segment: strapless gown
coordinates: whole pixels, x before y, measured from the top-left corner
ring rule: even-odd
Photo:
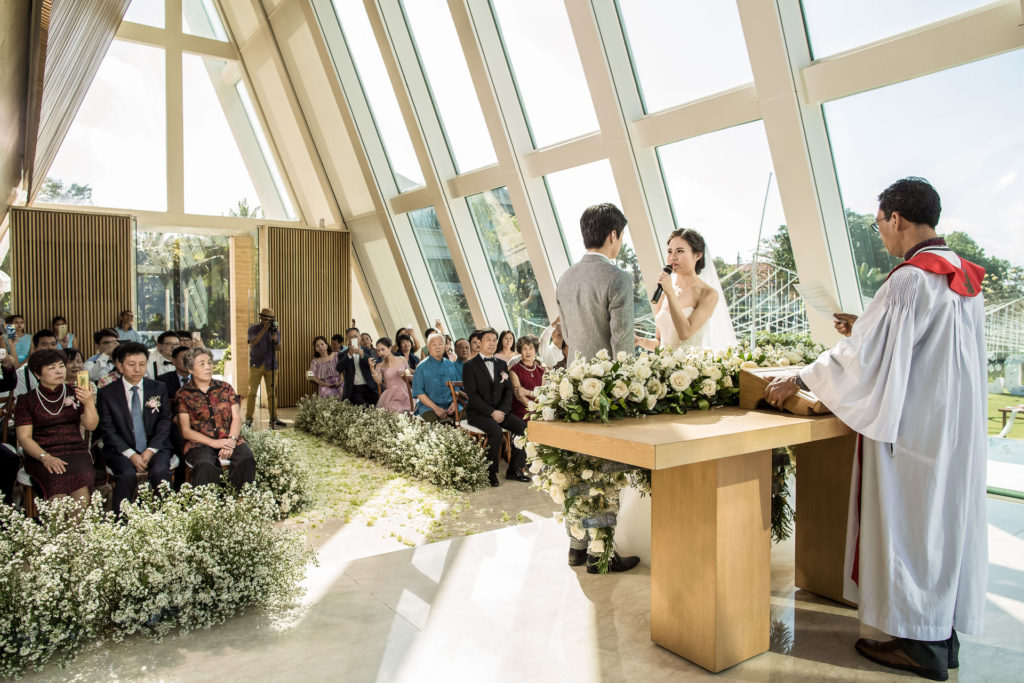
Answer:
[[[667,305],[664,305],[655,317],[655,323],[662,345],[677,347],[681,345],[686,346],[706,347],[710,346],[708,342],[708,333],[709,327],[706,323],[699,329],[695,335],[684,341],[680,339],[672,320],[671,313]],[[688,316],[693,312],[694,307],[687,307],[683,309],[683,313]]]

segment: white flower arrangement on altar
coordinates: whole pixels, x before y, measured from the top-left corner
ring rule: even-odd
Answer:
[[[677,414],[738,404],[738,374],[742,368],[798,365],[813,362],[825,348],[805,335],[762,335],[754,345],[748,341],[718,352],[695,347],[661,347],[655,351],[631,355],[620,352],[613,361],[607,350],[600,350],[592,360],[578,356],[565,368],[547,373],[530,408],[532,420],[601,421],[607,424],[611,419],[669,413]],[[583,539],[585,530],[590,532],[589,553],[598,556],[598,569],[604,574],[613,553],[613,534],[620,490],[630,484],[650,494],[650,471],[530,442],[525,447],[534,486],[546,491],[559,505],[573,535]]]

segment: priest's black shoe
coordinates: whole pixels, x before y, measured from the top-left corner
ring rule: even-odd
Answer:
[[[957,669],[959,666],[958,654],[959,650],[959,641],[955,630],[953,630],[949,639],[947,639],[946,644],[948,652],[948,669]]]
[[[527,483],[531,481],[531,479],[520,472],[508,471],[506,474],[506,479],[521,482]]]
[[[587,549],[576,549],[570,547],[568,555],[568,562],[569,566],[581,566],[587,561]]]
[[[635,567],[639,562],[639,557],[635,556],[620,556],[618,552],[615,552],[610,560],[608,564],[608,573],[627,571]],[[588,555],[587,560],[587,572],[591,574],[599,574],[598,559],[597,555]]]
[[[887,667],[911,672],[917,675],[931,680],[942,681],[948,680],[948,655],[945,641],[929,642],[898,638],[885,642],[862,638],[856,641],[855,648],[863,656],[872,661]]]
[[[492,473],[493,474],[489,474],[489,482],[491,487],[499,487],[499,481],[497,475]]]

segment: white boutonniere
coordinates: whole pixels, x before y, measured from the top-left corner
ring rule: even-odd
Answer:
[[[151,412],[155,413],[159,411],[161,406],[161,401],[160,397],[154,396],[147,400],[145,404],[147,408],[151,409]]]
[[[505,372],[501,372],[501,382],[505,382],[509,379],[509,375]]]

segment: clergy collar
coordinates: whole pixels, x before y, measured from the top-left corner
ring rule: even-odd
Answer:
[[[937,246],[946,246],[946,241],[941,237],[927,239],[915,245],[909,250],[908,250],[904,256],[904,261],[907,261],[920,251],[928,247]]]

